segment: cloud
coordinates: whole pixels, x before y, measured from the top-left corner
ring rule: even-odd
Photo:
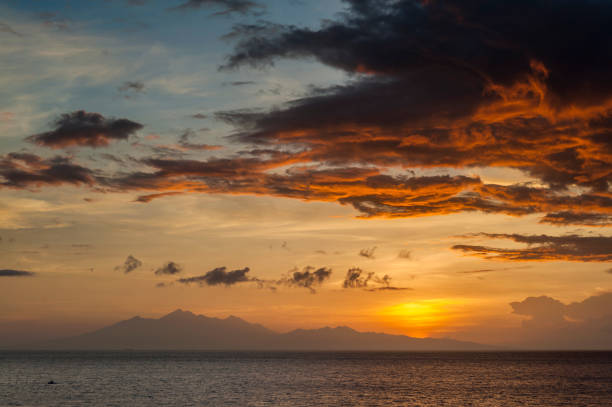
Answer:
[[[35,275],[35,272],[17,270],[9,269],[3,269],[1,270],[0,271],[0,277],[30,277]]]
[[[128,256],[124,262],[121,266],[117,266],[115,267],[115,271],[122,271],[123,273],[127,274],[133,271],[142,266],[142,262],[136,258],[131,255],[128,255]]]
[[[205,151],[222,149],[222,147],[218,145],[214,145],[195,143],[191,142],[190,139],[195,136],[195,132],[191,129],[187,129],[184,133],[180,135],[179,140],[179,146],[184,149],[189,150],[201,150]]]
[[[261,13],[265,7],[262,5],[253,1],[247,0],[190,0],[174,8],[175,10],[197,9],[206,7],[215,8],[221,8],[221,10],[212,15],[228,15],[234,13],[245,15],[249,14],[253,14],[257,15]]]
[[[410,251],[407,249],[402,249],[398,254],[398,258],[406,259],[410,259],[412,258],[411,251]]]
[[[402,290],[410,290],[410,288],[404,287],[397,287],[391,286],[391,277],[386,274],[384,276],[380,277],[373,272],[369,272],[366,274],[362,269],[354,267],[348,270],[343,283],[343,289],[353,288],[366,289],[367,291]]]
[[[1,22],[0,23],[0,32],[3,32],[15,35],[16,36],[20,37],[23,36],[12,28],[12,27],[5,23]]]
[[[608,349],[612,340],[612,332],[610,328],[612,324],[612,293],[608,292],[591,296],[583,300],[570,303],[564,303],[549,296],[529,297],[522,301],[512,302],[510,306],[515,314],[529,317],[522,322],[522,329],[513,333],[513,336],[517,336],[525,347],[536,349]]]
[[[359,256],[361,256],[370,259],[374,259],[375,257],[375,255],[374,255],[377,248],[375,245],[374,247],[361,249],[359,252]]]
[[[184,192],[162,192],[164,193],[160,193],[145,195],[138,196],[134,201],[134,202],[147,203],[151,202],[152,200],[168,196],[180,195]]]
[[[516,248],[508,249],[491,247],[479,245],[455,245],[451,249],[461,251],[467,254],[481,257],[492,260],[521,261],[570,261],[593,262],[603,262],[612,261],[612,237],[604,236],[587,236],[571,235],[559,236],[537,235],[502,234],[479,233],[472,235],[467,235],[462,237],[482,237],[492,239],[507,239],[519,243],[527,244],[528,248]]]
[[[145,86],[143,82],[139,81],[127,81],[117,88],[118,91],[123,94],[125,98],[130,98],[134,96],[145,92]]]
[[[25,188],[55,185],[69,184],[76,185],[95,185],[97,181],[94,171],[71,162],[71,158],[58,156],[46,159],[30,153],[10,153],[0,157],[0,186],[15,188]]]
[[[195,283],[201,285],[215,286],[220,285],[231,286],[241,282],[260,281],[256,279],[248,277],[247,274],[250,270],[248,267],[231,271],[227,271],[227,267],[218,267],[201,276],[186,278],[182,278],[176,281],[183,284],[190,284]]]
[[[53,29],[60,31],[70,31],[74,23],[69,19],[62,17],[60,14],[52,12],[43,12],[38,14],[38,16],[42,21],[44,26]]]
[[[510,304],[515,314],[529,316],[531,317],[531,321],[539,323],[554,324],[565,321],[564,316],[566,306],[564,304],[557,300],[547,296],[541,296],[539,297],[529,297],[520,302],[513,302]]]
[[[589,297],[582,301],[565,304],[558,300],[547,296],[533,297],[529,297],[520,302],[513,302],[509,305],[513,308],[513,313],[531,317],[525,322],[529,325],[537,327],[563,324],[573,321],[585,321],[592,319],[600,318],[612,315],[612,293],[604,293]]]
[[[232,82],[226,82],[222,83],[225,85],[236,86],[240,86],[253,85],[257,83],[253,81],[234,81]]]
[[[605,226],[612,215],[612,142],[612,80],[609,73],[612,62],[612,51],[602,39],[610,29],[612,3],[569,0],[557,5],[545,0],[504,2],[493,7],[488,1],[346,0],[347,10],[327,20],[319,29],[263,23],[237,25],[226,38],[237,43],[223,68],[262,67],[283,58],[315,60],[349,75],[346,82],[322,88],[312,88],[304,96],[269,110],[246,109],[216,112],[214,117],[234,127],[230,139],[243,148],[239,152],[200,160],[186,159],[184,150],[211,150],[213,146],[191,142],[190,135],[180,139],[172,154],[160,158],[161,146],[154,150],[153,156],[139,159],[140,169],[127,173],[107,173],[93,180],[112,191],[143,191],[142,202],[179,193],[253,194],[351,205],[361,217],[403,218],[473,212],[519,216],[541,214],[543,223],[559,225]],[[487,167],[517,169],[533,182],[511,185],[488,183],[475,174]],[[232,11],[250,10],[252,1],[182,1],[181,9],[218,6]],[[566,21],[577,23],[569,31]],[[507,16],[528,15],[522,19]]]
[[[197,113],[192,115],[191,114],[191,118],[202,120],[206,119],[208,116],[202,113]]]
[[[550,213],[541,219],[539,223],[546,223],[561,226],[573,225],[592,226],[612,226],[612,215],[597,213],[587,213],[564,211],[565,212]]]
[[[27,140],[39,145],[54,148],[61,148],[73,146],[105,147],[113,141],[120,140],[126,140],[129,136],[134,134],[139,130],[143,128],[141,124],[125,119],[106,118],[100,114],[87,112],[81,110],[61,115],[55,122],[55,129],[50,131],[30,136]]]
[[[277,281],[277,285],[284,285],[292,287],[301,287],[309,289],[313,294],[317,292],[314,287],[319,286],[325,281],[330,278],[332,271],[330,268],[322,267],[317,269],[311,266],[306,266],[300,271],[297,269],[290,271],[288,275]]]
[[[525,266],[523,267],[512,267],[493,269],[479,269],[471,270],[457,271],[457,273],[462,274],[477,274],[495,272],[501,271],[505,271],[521,269],[530,268],[529,266]]]
[[[174,262],[170,261],[169,261],[161,267],[155,270],[155,274],[158,275],[174,275],[179,273],[182,271],[182,267]]]
[[[279,109],[261,112],[241,111],[224,115],[228,122],[237,126],[236,139],[249,143],[304,146],[311,162],[341,165],[367,164],[380,166],[466,168],[477,166],[511,167],[537,178],[550,188],[533,189],[544,192],[548,201],[535,207],[517,202],[499,202],[491,193],[504,192],[502,187],[482,191],[465,188],[446,200],[434,199],[424,204],[413,203],[409,196],[389,202],[385,195],[347,197],[343,200],[370,216],[414,216],[472,210],[520,215],[564,208],[552,204],[554,194],[563,193],[568,186],[577,185],[598,192],[609,190],[611,153],[608,134],[612,124],[611,81],[607,74],[612,63],[612,51],[588,33],[609,31],[606,18],[612,16],[612,5],[601,2],[568,1],[554,6],[545,1],[520,1],[492,6],[484,0],[469,3],[457,1],[438,2],[375,0],[347,1],[348,10],[316,30],[268,24],[238,26],[229,37],[239,41],[224,68],[231,69],[247,65],[258,67],[271,64],[278,58],[315,58],[322,63],[349,73],[353,79],[346,84],[320,89]],[[563,23],[577,15],[583,16],[584,30],[577,34]],[[506,17],[516,13],[529,14],[529,21]],[[587,194],[583,198],[586,203],[598,201],[596,196]],[[568,44],[563,53],[557,52],[560,43]]]

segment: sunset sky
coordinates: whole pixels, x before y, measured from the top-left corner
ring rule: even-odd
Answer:
[[[569,343],[579,347],[601,347],[612,342],[612,188],[612,2],[600,0],[516,0],[512,1],[458,0],[4,0],[0,2],[0,345],[82,333],[132,316],[158,317],[180,308],[215,317],[237,316],[282,332],[293,329],[345,325],[359,330],[541,347]]]

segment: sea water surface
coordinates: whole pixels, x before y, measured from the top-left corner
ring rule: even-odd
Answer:
[[[607,406],[612,406],[612,352],[440,352],[436,353],[350,352],[127,352],[0,352],[0,406],[422,406]]]

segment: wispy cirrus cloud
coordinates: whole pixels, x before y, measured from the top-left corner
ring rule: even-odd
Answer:
[[[18,270],[10,269],[1,269],[0,272],[0,277],[31,277],[35,275],[36,273],[29,271]]]
[[[233,13],[245,15],[250,14],[254,14],[259,15],[265,10],[265,6],[257,2],[249,0],[187,0],[186,2],[172,9],[175,10],[184,10],[206,8],[221,9],[213,14],[220,16],[233,14]]]
[[[502,234],[479,233],[462,237],[478,237],[492,239],[505,239],[520,243],[526,244],[528,248],[498,248],[482,245],[454,245],[452,249],[483,258],[493,260],[520,261],[569,261],[592,262],[607,262],[612,261],[612,237],[606,236],[588,236],[570,235],[560,236],[538,235]]]

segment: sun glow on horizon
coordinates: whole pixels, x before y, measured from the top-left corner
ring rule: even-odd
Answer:
[[[385,308],[381,311],[381,315],[385,323],[403,332],[407,335],[421,338],[428,337],[437,332],[441,331],[445,331],[448,326],[453,326],[457,324],[462,315],[458,312],[457,307],[465,304],[465,301],[461,300],[441,298],[407,302]]]

